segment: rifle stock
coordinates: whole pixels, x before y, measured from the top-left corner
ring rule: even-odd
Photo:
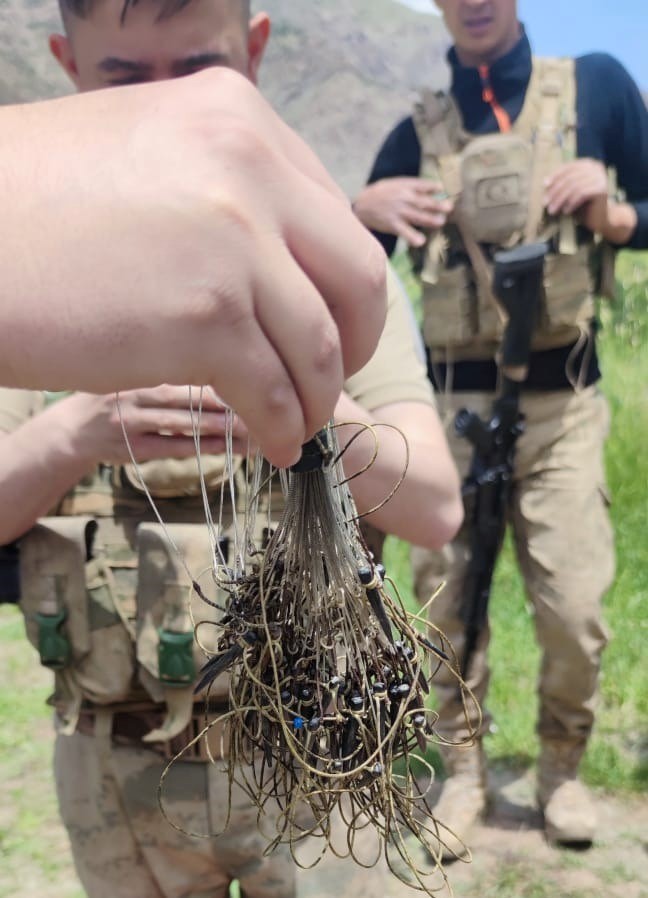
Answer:
[[[462,678],[467,679],[473,655],[487,620],[488,605],[495,566],[505,533],[511,490],[516,441],[524,429],[523,417],[519,409],[520,389],[528,374],[531,340],[538,313],[543,281],[544,258],[547,250],[546,244],[530,244],[496,254],[493,290],[507,317],[507,321],[498,360],[501,373],[500,388],[487,421],[468,409],[459,410],[455,420],[455,428],[458,435],[468,440],[474,448],[471,466],[463,485],[464,496],[472,500],[470,523],[470,559],[463,588],[461,614],[465,627],[465,642],[461,665]]]

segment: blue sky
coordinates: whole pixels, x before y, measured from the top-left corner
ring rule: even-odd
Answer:
[[[648,0],[540,0],[519,0],[520,17],[526,24],[536,52],[545,55],[578,55],[593,50],[604,50],[616,56],[629,70],[642,89],[648,90]],[[419,10],[429,12],[433,7],[431,0],[399,0],[406,5]]]

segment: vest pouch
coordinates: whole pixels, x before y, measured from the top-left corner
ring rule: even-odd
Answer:
[[[214,490],[220,487],[228,477],[231,469],[225,455],[205,455],[201,457],[200,470],[195,456],[185,459],[169,459],[155,460],[139,464],[136,469],[134,465],[128,464],[122,468],[124,477],[130,486],[139,492],[144,492],[138,471],[152,496],[158,498],[195,497],[201,495],[201,472],[208,490]],[[242,459],[236,458],[233,463],[235,471],[242,463]]]
[[[86,560],[97,523],[89,518],[42,518],[20,542],[20,575],[22,590],[20,606],[24,616],[27,637],[39,652],[42,664],[56,671],[61,671],[77,665],[90,651],[90,637],[85,584],[85,572]]]
[[[196,579],[207,598],[222,607],[224,603],[224,597],[214,583],[212,572],[214,562],[209,531],[205,524],[167,524],[166,529],[157,523],[141,523],[137,530],[139,569],[137,596],[137,655],[140,681],[155,701],[163,701],[168,691],[188,689],[193,703],[193,688],[198,672],[215,649],[219,634],[217,623],[223,612],[200,599],[192,588],[192,579]],[[220,697],[228,696],[228,687],[226,683]],[[167,531],[177,549],[168,541]],[[193,633],[198,626],[197,638]]]
[[[77,667],[76,676],[85,697],[93,703],[103,705],[128,700],[132,694],[136,676],[135,641],[137,558],[120,526],[108,518],[99,522],[94,555],[86,567],[88,617],[91,642],[91,651]]]
[[[459,202],[464,221],[469,222],[472,235],[477,242],[505,246],[517,241],[524,232],[528,216],[529,192],[529,183],[533,160],[533,151],[528,141],[515,134],[494,134],[473,139],[463,150],[461,156],[461,196]]]
[[[567,327],[587,327],[594,314],[593,281],[590,269],[590,245],[580,246],[575,255],[551,255],[547,257],[545,266],[544,295],[542,306],[542,314],[543,330],[551,331]]]
[[[423,307],[423,329],[424,339],[427,346],[444,348],[449,345],[465,343],[473,338],[477,329],[477,300],[469,269],[466,265],[459,265],[450,269],[441,267],[437,276],[431,277],[425,268],[421,274]]]

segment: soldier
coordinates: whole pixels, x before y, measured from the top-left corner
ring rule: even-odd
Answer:
[[[608,408],[599,386],[593,294],[609,285],[614,249],[648,247],[648,115],[636,85],[616,60],[601,53],[565,60],[535,59],[513,0],[437,0],[455,44],[448,55],[453,81],[449,94],[426,93],[413,115],[396,125],[377,155],[368,184],[354,203],[355,212],[392,254],[399,235],[419,254],[430,378],[443,395],[449,419],[464,405],[484,416],[489,412],[499,376],[495,359],[502,326],[489,300],[492,255],[499,248],[537,240],[549,241],[544,296],[522,400],[527,429],[518,442],[509,517],[543,655],[539,686],[539,755],[537,793],[549,841],[589,846],[596,833],[596,809],[577,772],[592,729],[602,653],[608,637],[602,619],[602,598],[613,579],[614,558],[603,465],[603,447],[608,427]],[[448,774],[435,814],[457,834],[444,852],[448,859],[465,853],[470,828],[486,809],[486,766],[481,737],[490,724],[487,713],[473,749],[444,748]],[[413,559],[418,597],[425,600],[442,579],[448,584],[432,609],[432,617],[462,653],[461,589],[470,552],[466,527],[443,554],[414,550]],[[451,682],[440,687],[440,730],[450,743],[459,742],[469,729]],[[481,702],[486,698],[488,632],[483,632],[470,668],[469,684]],[[451,449],[463,476],[468,472],[471,446],[451,435]],[[610,191],[612,169],[626,198]]]
[[[0,393],[2,480],[0,484],[0,544],[22,536],[23,609],[28,633],[45,663],[56,668],[56,779],[62,817],[68,830],[78,873],[90,898],[153,898],[205,894],[225,897],[234,878],[246,896],[289,896],[294,894],[294,866],[285,850],[264,858],[265,841],[256,828],[256,809],[241,791],[234,790],[231,827],[214,842],[188,839],[169,826],[157,807],[156,787],[167,760],[203,724],[203,708],[194,704],[191,677],[179,678],[168,655],[193,629],[180,600],[187,590],[187,577],[153,515],[125,449],[113,397],[76,393],[45,407],[42,394],[5,390]],[[199,66],[226,63],[254,80],[270,27],[263,13],[248,21],[246,2],[203,0],[165,4],[152,0],[124,6],[122,0],[103,0],[81,4],[70,1],[63,6],[67,35],[51,37],[51,48],[82,90],[99,86],[98,80],[143,80],[173,77]],[[395,423],[409,439],[411,463],[401,491],[372,518],[378,527],[415,540],[423,520],[427,545],[439,547],[455,533],[461,518],[457,476],[435,411],[424,367],[416,353],[407,301],[392,275],[388,319],[377,351],[367,366],[349,380],[336,408],[338,420]],[[191,411],[187,388],[163,386],[122,393],[121,412],[149,488],[174,539],[194,572],[209,568],[210,555],[191,431]],[[177,763],[170,777],[166,805],[171,819],[187,831],[204,833],[223,827],[227,805],[227,776],[200,753]],[[384,432],[377,464],[354,482],[360,511],[380,503],[401,472],[405,456],[400,438]],[[202,425],[203,471],[213,501],[218,500],[224,475],[222,404],[211,394],[205,395]],[[373,449],[360,438],[349,450],[348,463],[354,471],[365,464]],[[234,426],[235,445],[245,454],[248,433],[238,419]],[[227,684],[214,694],[212,710],[225,707]],[[225,507],[225,524],[233,512]]]
[[[384,321],[384,253],[350,213],[347,202],[309,149],[283,124],[246,78],[223,68],[170,84],[137,86],[118,92],[95,94],[0,110],[1,131],[12,138],[0,142],[0,168],[4,171],[0,233],[2,268],[2,326],[0,330],[0,382],[8,386],[78,388],[100,391],[192,381],[217,385],[221,395],[243,414],[270,459],[281,465],[296,460],[301,443],[331,415],[346,373],[356,371],[370,358]],[[268,388],[262,401],[256,386],[260,377]],[[133,176],[146,169],[146,180]],[[267,176],[256,178],[261,165]]]

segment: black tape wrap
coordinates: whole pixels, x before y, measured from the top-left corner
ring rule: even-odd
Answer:
[[[306,473],[320,470],[330,463],[332,454],[330,449],[327,431],[324,429],[318,433],[302,447],[302,455],[299,461],[289,469],[295,473]]]

